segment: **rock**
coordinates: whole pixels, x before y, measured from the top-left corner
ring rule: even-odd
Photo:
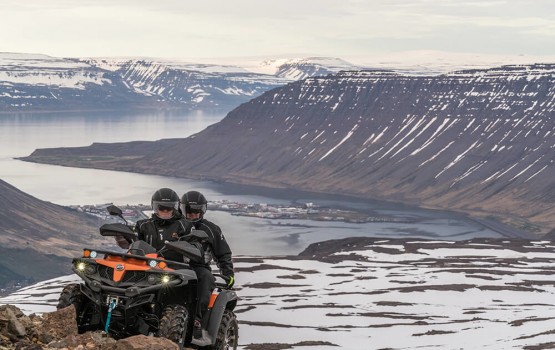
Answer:
[[[115,350],[171,350],[173,349],[178,350],[179,348],[176,344],[168,339],[164,338],[149,337],[142,335],[138,335],[123,339],[118,341],[114,349]]]
[[[78,331],[76,320],[75,306],[71,305],[67,307],[50,313],[43,314],[42,320],[42,324],[38,332],[40,341],[45,344],[49,343],[55,339],[59,339],[74,335],[77,335]]]
[[[11,335],[17,337],[24,337],[27,333],[23,324],[19,321],[18,317],[21,317],[23,314],[19,309],[9,305],[0,307],[0,331],[5,335]]]
[[[69,307],[38,316],[34,314],[26,316],[17,307],[10,305],[0,306],[0,350],[134,350],[179,350],[178,346],[168,339],[141,335],[134,336],[123,339],[117,340],[105,335],[102,331],[89,332],[78,334],[74,305]]]
[[[110,337],[104,336],[103,331],[97,331],[95,332],[87,332],[83,334],[75,334],[69,335],[62,339],[54,341],[48,344],[48,349],[67,349],[100,350],[109,350],[115,348],[116,340]]]

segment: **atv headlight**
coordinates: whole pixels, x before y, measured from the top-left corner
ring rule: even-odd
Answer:
[[[78,262],[76,265],[76,269],[81,272],[83,272],[85,269],[87,265],[83,262]]]
[[[172,280],[172,276],[168,275],[156,274],[157,273],[152,273],[148,275],[147,280],[150,284],[159,284],[157,283],[165,284],[171,281]]]
[[[93,259],[97,257],[97,252],[95,251],[91,251],[90,254],[90,258],[94,258]]]
[[[148,265],[152,268],[156,267],[157,265],[157,261],[153,260],[149,260],[148,263]]]

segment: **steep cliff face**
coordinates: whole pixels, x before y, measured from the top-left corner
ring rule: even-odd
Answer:
[[[464,71],[440,76],[411,76],[381,71],[355,71],[319,78],[311,78],[269,91],[232,111],[222,121],[187,139],[168,142],[168,147],[193,150],[170,160],[176,166],[167,175],[203,177],[238,182],[378,198],[471,212],[498,213],[508,217],[526,218],[541,224],[544,232],[550,225],[555,226],[555,170],[553,162],[555,155],[555,65],[534,65],[530,66],[509,66],[496,69]],[[138,172],[154,172],[158,164],[168,164],[167,152],[155,152],[127,164],[87,164],[111,168],[131,167]],[[37,152],[29,159],[40,161],[40,156],[49,153]],[[81,152],[95,154],[93,148]]]

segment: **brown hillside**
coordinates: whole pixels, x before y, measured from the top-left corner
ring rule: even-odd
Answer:
[[[0,286],[11,281],[24,280],[31,280],[38,281],[43,279],[56,277],[70,272],[70,258],[81,253],[82,248],[100,237],[98,233],[99,221],[91,216],[64,207],[40,200],[17,189],[4,181],[0,180]]]

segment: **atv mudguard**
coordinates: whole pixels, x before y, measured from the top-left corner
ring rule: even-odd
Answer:
[[[212,339],[216,339],[217,333],[225,310],[228,309],[232,310],[235,308],[238,298],[236,292],[232,290],[227,290],[223,289],[219,294],[210,312],[207,328],[207,330]]]

